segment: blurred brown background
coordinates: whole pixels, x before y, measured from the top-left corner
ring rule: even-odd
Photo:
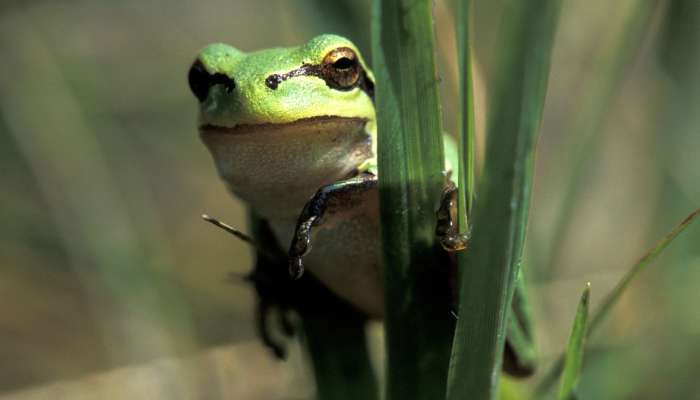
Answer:
[[[31,1],[1,2],[0,8],[0,399],[77,398],[221,399],[302,399],[314,396],[298,348],[289,364],[275,363],[256,341],[253,326],[253,292],[246,285],[228,282],[226,274],[248,272],[252,261],[247,246],[200,221],[199,215],[205,211],[243,228],[245,208],[227,195],[196,132],[196,102],[186,86],[186,73],[199,48],[218,40],[246,50],[299,44],[322,32],[336,32],[352,38],[369,57],[369,1],[238,0],[230,1]],[[591,280],[595,304],[649,246],[700,203],[700,7],[696,1],[566,0],[561,17],[538,156],[535,188],[525,262],[538,321],[539,350],[546,365],[564,347],[580,288]],[[628,292],[601,334],[589,342],[588,369],[582,380],[581,399],[700,399],[695,382],[700,365],[700,228],[692,227]],[[456,132],[456,78],[451,2],[436,1],[436,16],[446,128]],[[479,118],[483,122],[500,2],[476,1],[475,41]]]

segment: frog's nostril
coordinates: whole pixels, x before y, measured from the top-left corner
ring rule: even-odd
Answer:
[[[205,101],[211,87],[217,84],[221,84],[225,87],[226,91],[230,93],[235,87],[235,83],[233,79],[226,75],[221,73],[216,73],[212,74],[208,72],[200,60],[196,60],[191,67],[188,74],[188,82],[191,90],[200,102]]]

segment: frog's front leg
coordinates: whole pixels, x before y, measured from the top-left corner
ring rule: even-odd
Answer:
[[[296,330],[295,322],[290,319],[290,313],[295,312],[308,321],[323,320],[329,316],[344,318],[362,318],[346,301],[339,298],[313,276],[308,275],[296,282],[291,282],[285,268],[287,261],[286,254],[279,247],[268,222],[251,212],[251,232],[254,239],[249,241],[254,244],[256,249],[256,259],[255,268],[245,279],[253,285],[258,295],[256,328],[263,343],[279,358],[286,358],[286,346],[284,340],[272,329],[278,325],[285,337],[292,337]],[[269,325],[271,317],[277,317],[277,324]],[[229,228],[224,224],[216,224]]]
[[[297,279],[301,277],[304,271],[303,258],[311,249],[312,229],[322,223],[324,215],[330,207],[352,207],[353,203],[363,201],[368,190],[376,188],[377,184],[377,176],[366,171],[356,176],[321,187],[305,206],[299,217],[289,251],[289,273],[292,278]]]
[[[360,196],[369,189],[377,187],[377,177],[370,173],[363,173],[358,176],[322,187],[305,206],[298,220],[289,253],[290,260],[289,273],[294,278],[300,277],[304,270],[302,258],[311,250],[311,234],[314,227],[320,224],[323,216],[330,203],[335,200],[340,199],[346,203],[350,203],[353,195]],[[441,197],[440,207],[437,212],[436,234],[443,248],[450,252],[465,250],[469,241],[468,235],[459,233],[457,221],[457,188],[453,182],[448,181]]]

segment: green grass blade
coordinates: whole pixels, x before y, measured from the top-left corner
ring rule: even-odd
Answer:
[[[474,209],[472,245],[462,265],[469,265],[461,271],[459,315],[453,346],[448,385],[448,400],[469,399],[484,400],[496,398],[498,381],[505,336],[506,323],[519,263],[527,218],[534,148],[545,96],[553,38],[560,5],[558,1],[537,1],[525,2],[513,0],[507,2],[500,46],[500,59],[488,126],[488,139],[483,179],[479,187],[480,196]]]
[[[442,173],[444,158],[433,38],[432,0],[382,0],[376,2],[373,23],[373,59],[377,83],[376,100],[378,120],[378,155],[385,291],[385,322],[387,357],[387,399],[435,399],[444,397],[451,339],[454,323],[449,311],[449,292],[445,268],[439,265],[435,250],[435,212],[444,182]]]
[[[596,311],[592,318],[589,330],[589,334],[593,333],[608,315],[613,307],[637,275],[649,266],[668,245],[694,221],[700,214],[700,208],[694,211],[676,226],[662,239],[658,242],[627,272],[616,286],[606,297]]]
[[[672,241],[694,222],[700,214],[700,208],[695,210],[669,232],[665,237],[660,240],[627,272],[616,286],[605,298],[597,309],[592,318],[587,331],[587,336],[592,335],[609,314],[624,292],[641,271],[645,269],[670,245]],[[535,398],[539,399],[545,395],[552,387],[564,364],[563,357],[561,355],[539,384],[535,391]]]
[[[590,283],[588,283],[581,297],[577,310],[573,326],[567,348],[563,372],[561,378],[558,400],[570,400],[572,399],[580,377],[582,367],[584,350],[588,318],[589,309],[590,287]]]
[[[458,184],[459,190],[459,226],[460,232],[468,232],[469,226],[469,215],[471,211],[474,196],[475,176],[475,123],[474,106],[470,32],[471,28],[472,0],[462,0],[458,5],[456,26],[457,30],[459,69],[461,78],[459,83],[460,87],[461,112],[460,119],[459,147],[461,152],[459,159],[459,180]]]

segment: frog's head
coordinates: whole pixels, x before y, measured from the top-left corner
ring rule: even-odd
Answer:
[[[226,44],[212,44],[203,49],[192,66],[188,75],[190,88],[201,104],[200,126],[224,127],[231,128],[243,125],[292,123],[303,119],[330,116],[374,120],[373,94],[374,88],[373,77],[353,43],[346,39],[335,35],[321,35],[299,47],[270,49],[246,54]]]
[[[345,177],[372,155],[372,141],[370,137],[375,128],[374,93],[374,78],[354,44],[345,38],[334,35],[320,35],[302,46],[291,48],[276,48],[249,53],[245,53],[225,44],[212,44],[202,50],[191,67],[188,75],[189,85],[200,106],[199,129],[201,137],[213,155],[220,174],[233,192],[253,204],[281,189],[288,193],[304,179],[309,187],[316,185],[311,192],[301,190],[304,199],[321,185]]]

